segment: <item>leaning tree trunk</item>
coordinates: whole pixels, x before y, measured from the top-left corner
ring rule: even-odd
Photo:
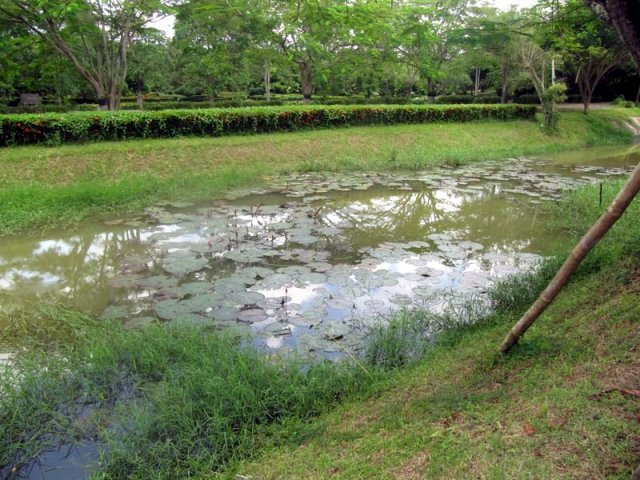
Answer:
[[[568,282],[571,276],[581,262],[589,252],[621,216],[640,190],[640,163],[639,163],[622,189],[615,198],[607,210],[583,237],[571,252],[560,269],[539,297],[512,329],[499,348],[500,352],[507,353],[517,342],[530,326],[544,311]]]
[[[640,71],[640,11],[637,1],[627,0],[586,0],[591,6],[594,11],[597,10],[597,6],[604,8],[608,15],[611,23],[617,31],[623,43],[627,48],[631,54],[636,64],[636,66]],[[632,475],[632,480],[636,480],[640,479],[640,466],[638,466]],[[630,183],[634,175],[638,176],[639,163],[628,183]]]

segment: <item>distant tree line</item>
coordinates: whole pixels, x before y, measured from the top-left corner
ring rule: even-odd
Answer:
[[[355,0],[349,2],[325,0],[38,0],[0,0],[0,94],[5,102],[16,102],[20,92],[38,92],[53,103],[88,100],[112,111],[135,101],[141,109],[151,94],[164,94],[155,99],[202,101],[234,96],[268,102],[289,96],[309,101],[317,97],[338,96],[369,98],[419,96],[430,102],[438,96],[451,100],[508,103],[514,96],[531,97],[547,107],[567,97],[584,104],[585,112],[594,99],[610,100],[620,95],[637,102],[639,75],[613,29],[599,19],[582,0],[541,0],[531,9],[501,11],[466,0],[391,0],[387,1]],[[171,37],[153,27],[156,18],[175,16],[175,34]]]

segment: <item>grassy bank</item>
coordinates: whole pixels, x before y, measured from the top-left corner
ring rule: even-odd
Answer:
[[[442,334],[432,346],[415,343],[416,331],[441,319],[418,313],[401,315],[371,337],[366,355],[356,362],[308,364],[270,361],[211,330],[198,330],[185,326],[123,330],[80,313],[56,307],[37,306],[38,313],[12,314],[13,324],[0,335],[1,348],[22,351],[13,367],[0,376],[0,473],[19,467],[44,449],[63,443],[97,442],[104,451],[96,478],[171,478],[252,475],[256,478],[599,478],[608,475],[627,477],[638,456],[637,398],[612,389],[638,389],[639,289],[640,248],[640,204],[636,204],[582,267],[576,280],[508,358],[495,354],[499,341],[554,271],[553,261],[536,273],[500,285],[491,296],[498,313],[470,327],[459,327]],[[583,231],[600,212],[597,189],[583,188],[557,207],[558,221],[572,231]],[[605,205],[619,186],[608,186],[604,191]]]
[[[455,329],[441,336],[437,345],[427,350],[426,358],[416,366],[398,371],[387,391],[374,398],[349,403],[313,422],[315,433],[294,448],[288,445],[268,449],[256,460],[234,466],[224,478],[238,474],[257,479],[386,478],[390,479],[451,478],[630,478],[633,470],[640,465],[640,421],[638,414],[640,383],[640,250],[637,240],[640,234],[640,205],[637,200],[627,215],[582,266],[574,280],[507,358],[495,352],[508,330],[554,270],[553,262],[547,265],[548,272],[505,283],[492,294],[498,313],[471,327]],[[559,206],[559,219],[572,230],[584,231],[598,212],[596,189],[589,188],[578,191]]]
[[[171,199],[201,199],[216,195],[228,188],[269,180],[264,176],[296,171],[339,171],[405,169],[419,169],[446,163],[456,164],[487,159],[552,152],[589,146],[630,142],[630,134],[618,124],[639,110],[621,109],[594,112],[586,116],[580,113],[563,113],[558,136],[546,136],[536,123],[530,121],[484,122],[368,127],[218,138],[189,138],[162,140],[142,140],[56,147],[20,147],[4,149],[0,152],[0,235],[27,229],[69,224],[89,215],[103,212],[134,210],[158,200]]]

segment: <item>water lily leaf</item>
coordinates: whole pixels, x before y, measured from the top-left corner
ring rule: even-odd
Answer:
[[[301,327],[310,327],[318,324],[321,322],[321,318],[319,316],[315,317],[299,315],[290,315],[287,320],[290,324]]]
[[[249,309],[247,310],[243,310],[239,312],[236,318],[240,322],[252,324],[258,322],[264,321],[268,318],[264,311],[260,309]]]
[[[346,298],[342,298],[336,297],[328,300],[327,305],[331,308],[338,310],[343,310],[352,309],[354,306],[354,302]]]
[[[179,255],[175,255],[165,258],[163,262],[163,269],[171,274],[181,276],[192,272],[196,272],[208,265],[208,260],[203,257],[196,257],[191,254],[183,254]]]
[[[313,272],[309,273],[302,276],[301,280],[309,284],[320,284],[325,283],[327,280],[327,276],[321,273]]]
[[[105,309],[101,316],[102,319],[107,320],[126,319],[130,315],[131,307],[127,305],[111,305]]]
[[[318,331],[323,339],[333,341],[342,339],[344,336],[349,334],[351,330],[348,326],[342,323],[333,323],[326,323],[322,324]]]
[[[176,289],[178,282],[178,278],[161,275],[155,275],[143,279],[140,283],[140,286],[147,289],[158,290],[167,290]]]
[[[176,319],[180,316],[189,313],[189,309],[185,308],[177,299],[167,299],[154,303],[152,307],[154,311],[158,317],[164,320],[171,320]]]
[[[157,321],[155,317],[141,316],[142,317],[137,317],[129,319],[122,327],[126,329],[130,329],[141,328]]]
[[[228,295],[227,294],[227,299],[234,303],[243,305],[247,305],[254,304],[264,299],[265,297],[262,293],[253,291],[240,291],[238,292],[234,292]]]
[[[193,296],[189,298],[177,301],[180,305],[176,307],[189,312],[204,312],[210,309],[212,309],[219,305],[220,303],[225,297],[221,294],[217,292],[207,293]]]
[[[180,298],[189,295],[198,295],[210,293],[213,288],[213,284],[206,282],[190,282],[182,284],[176,288],[176,296]],[[166,277],[174,280],[176,278],[171,277]]]

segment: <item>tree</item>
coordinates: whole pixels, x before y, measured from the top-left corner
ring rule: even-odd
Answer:
[[[531,40],[523,37],[520,40],[517,47],[517,52],[519,60],[524,69],[528,72],[542,106],[544,118],[544,128],[549,131],[556,131],[557,121],[557,103],[565,101],[566,85],[561,83],[553,85],[551,81],[549,66],[551,62],[549,53],[545,51]]]
[[[159,0],[39,0],[35,2],[30,0],[0,0],[0,14],[8,21],[23,26],[32,34],[51,45],[54,49],[71,62],[80,75],[91,85],[103,108],[114,110],[118,108],[124,87],[128,68],[127,53],[133,37],[145,24],[158,15],[171,11],[167,4]]]
[[[139,109],[143,109],[143,94],[144,90],[166,91],[170,90],[169,80],[170,82],[173,61],[164,34],[155,29],[146,29],[137,35],[136,41],[131,45],[128,62],[127,83],[132,87],[136,94],[136,99]]]
[[[638,164],[625,184],[606,211],[583,237],[570,254],[549,284],[536,301],[520,319],[512,329],[499,347],[500,353],[507,353],[517,343],[519,339],[544,311],[568,282],[572,274],[589,252],[608,231],[621,216],[640,191],[640,164]],[[591,8],[597,13],[604,13],[618,32],[621,39],[633,57],[638,68],[640,68],[640,10],[633,2],[626,0],[590,0]],[[634,480],[640,477],[640,466],[633,474]]]
[[[562,56],[565,65],[574,75],[584,106],[584,113],[587,113],[595,89],[606,74],[615,67],[621,64],[628,55],[618,39],[615,31],[609,26],[599,20],[582,0],[569,0],[557,9],[554,21],[554,26],[550,42],[554,44],[555,48]]]
[[[516,38],[519,21],[518,13],[513,10],[506,12],[500,12],[493,8],[484,7],[477,10],[475,17],[471,19],[469,28],[466,34],[469,39],[485,56],[485,62],[492,59],[499,67],[499,75],[500,80],[499,87],[502,105],[506,103],[509,92],[509,81],[515,62]]]

